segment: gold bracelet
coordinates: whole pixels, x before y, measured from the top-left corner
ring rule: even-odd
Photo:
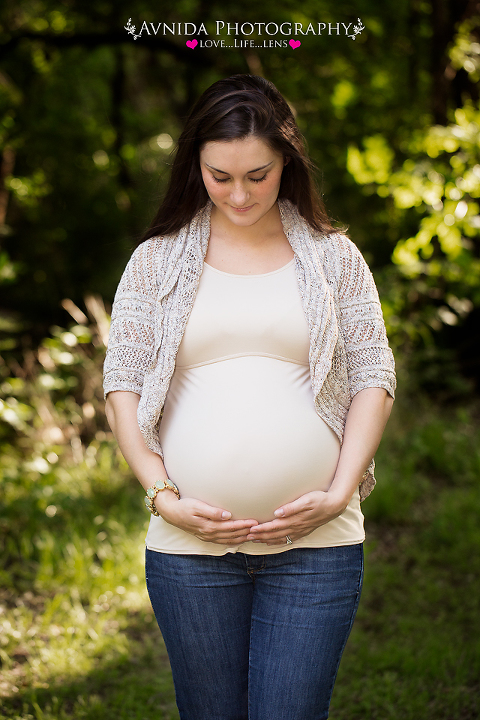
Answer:
[[[180,494],[176,485],[168,477],[164,480],[157,480],[154,484],[146,490],[145,503],[147,508],[154,516],[159,517],[159,514],[154,504],[154,501],[158,493],[167,489],[173,491],[180,500]]]

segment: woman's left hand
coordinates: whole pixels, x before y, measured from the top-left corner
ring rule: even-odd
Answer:
[[[262,542],[268,545],[285,545],[287,535],[294,542],[307,535],[341,514],[346,508],[377,448],[392,406],[393,400],[383,388],[365,388],[357,393],[353,399],[347,415],[342,446],[334,478],[328,491],[314,491],[303,495],[291,503],[283,505],[274,512],[275,520],[253,526],[246,539]]]
[[[268,545],[285,545],[287,534],[293,542],[311,533],[317,528],[338,516],[344,511],[349,500],[331,490],[326,492],[320,491],[314,491],[303,495],[291,503],[283,505],[274,512],[275,520],[253,526],[246,540],[262,542]]]

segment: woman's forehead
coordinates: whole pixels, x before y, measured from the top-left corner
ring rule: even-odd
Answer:
[[[206,143],[200,151],[200,155],[202,163],[221,170],[227,170],[226,165],[233,164],[240,167],[247,166],[250,171],[255,168],[259,168],[271,163],[280,156],[262,139],[254,136],[249,136],[245,138],[225,141],[211,141]]]

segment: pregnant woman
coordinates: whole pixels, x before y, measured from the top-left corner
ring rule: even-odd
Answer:
[[[360,502],[374,488],[373,459],[391,409],[395,386],[394,365],[372,276],[355,244],[332,228],[312,181],[311,166],[289,105],[271,83],[257,76],[239,75],[212,84],[197,102],[180,137],[167,192],[154,221],[131,258],[116,292],[105,371],[108,419],[124,455],[146,492],[145,502],[152,515],[146,541],[147,588],[170,657],[180,718],[187,720],[319,720],[327,718],[335,677],[356,611],[362,586],[364,529]]]

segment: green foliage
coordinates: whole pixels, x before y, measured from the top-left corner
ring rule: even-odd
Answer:
[[[400,333],[414,340],[420,335],[424,337],[426,329],[439,330],[442,324],[455,325],[476,306],[480,305],[479,215],[480,179],[480,111],[470,105],[455,111],[455,122],[445,127],[434,126],[412,138],[408,150],[408,158],[396,172],[391,169],[393,153],[382,136],[366,139],[363,153],[353,146],[349,149],[348,168],[358,183],[368,185],[369,191],[375,190],[381,197],[392,198],[394,213],[406,215],[408,211],[414,210],[414,219],[411,224],[417,231],[414,236],[399,240],[393,252],[393,261],[399,267],[403,291],[386,297],[387,317],[391,334]],[[420,315],[408,316],[425,297],[430,298]],[[405,216],[402,223],[410,222]]]
[[[349,146],[347,161],[348,170],[367,195],[376,194],[388,203],[392,222],[402,232],[411,232],[411,236],[398,238],[391,257],[397,268],[389,268],[387,276],[391,284],[384,297],[385,311],[389,332],[395,344],[418,345],[420,341],[433,343],[433,331],[439,331],[444,325],[453,326],[459,324],[474,308],[480,306],[480,220],[479,209],[480,187],[480,109],[468,98],[463,107],[452,111],[452,122],[444,126],[434,125],[414,132],[399,144],[397,155],[383,134],[364,138],[362,151],[355,143]],[[473,82],[477,76],[480,53],[480,46],[469,33],[472,29],[472,22],[465,22],[460,27],[450,52],[453,65],[467,71]]]
[[[456,70],[463,70],[467,73],[473,83],[478,83],[480,79],[480,43],[474,41],[478,26],[479,17],[475,15],[460,23],[458,29],[454,42],[449,52],[453,68]]]
[[[53,328],[52,336],[43,342],[36,353],[27,354],[23,367],[14,361],[0,367],[2,379],[0,387],[0,471],[5,508],[0,519],[0,525],[5,543],[0,572],[2,587],[30,587],[30,570],[38,564],[45,568],[45,555],[49,553],[49,545],[42,536],[49,527],[66,531],[76,514],[82,515],[92,503],[106,511],[111,498],[120,488],[129,474],[107,431],[101,394],[101,367],[104,351],[108,319],[98,298],[89,297],[86,301],[92,315],[92,322],[72,302],[65,301],[80,322],[67,329]],[[79,527],[77,538],[90,536],[85,527]],[[51,576],[59,577],[51,564]]]

